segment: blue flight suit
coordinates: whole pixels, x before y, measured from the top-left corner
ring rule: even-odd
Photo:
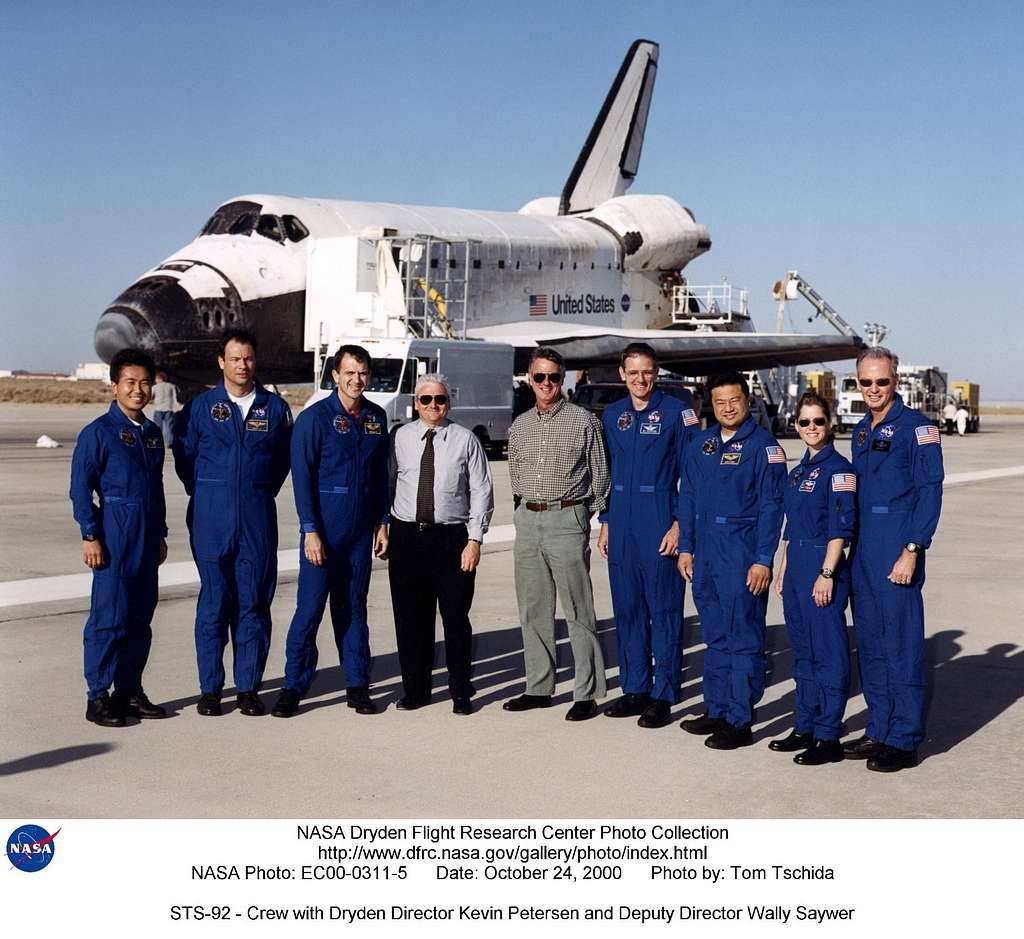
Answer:
[[[115,400],[106,414],[89,423],[79,435],[72,459],[70,491],[74,517],[84,536],[97,536],[105,551],[106,564],[93,572],[90,612],[84,630],[84,664],[89,699],[98,698],[112,687],[118,695],[128,697],[143,693],[141,677],[149,655],[152,637],[151,622],[158,598],[158,574],[160,543],[167,534],[163,481],[164,443],[159,427],[144,417],[141,428],[130,422]],[[93,500],[94,492],[100,498],[98,507]]]
[[[202,580],[195,619],[195,639],[201,692],[220,695],[225,682],[223,657],[230,633],[233,651],[233,680],[238,693],[259,691],[271,642],[271,605],[276,590],[278,531],[275,499],[288,474],[292,420],[290,408],[280,397],[255,384],[255,398],[246,417],[230,398],[222,382],[192,399],[178,415],[172,447],[176,471],[190,497],[187,516],[192,552]]]
[[[706,645],[703,686],[708,716],[724,719],[735,728],[746,728],[752,723],[753,709],[764,692],[766,667],[765,640],[768,591],[754,597],[745,584],[750,566],[756,562],[771,568],[781,529],[786,471],[785,453],[773,437],[749,416],[733,436],[723,443],[719,424],[696,435],[685,454],[680,492],[680,552],[694,554],[693,598],[701,618],[702,632]]]
[[[853,555],[853,611],[862,684],[869,711],[868,738],[902,750],[914,750],[924,736],[925,683],[923,587],[925,576],[925,553],[919,553],[910,585],[895,585],[887,579],[905,544],[913,542],[927,549],[936,530],[940,513],[944,473],[939,431],[923,414],[906,407],[898,394],[884,420],[872,430],[869,413],[854,429],[852,442],[853,462],[859,482],[858,540]]]
[[[287,636],[285,686],[304,697],[314,676],[318,659],[316,636],[329,595],[333,629],[348,688],[368,688],[371,662],[366,602],[372,561],[372,543],[377,527],[388,520],[388,434],[386,413],[376,404],[363,397],[358,417],[346,412],[336,392],[304,410],[296,422],[292,443],[293,488],[301,533],[317,532],[324,542],[326,558],[322,568],[308,563],[300,537],[297,607]]]
[[[833,596],[827,607],[817,607],[812,590],[822,568],[828,542],[839,537],[848,543],[853,539],[856,519],[856,477],[850,462],[829,443],[813,457],[808,450],[789,476],[784,497],[786,528],[782,539],[788,542],[783,590],[785,619],[794,657],[793,673],[796,684],[796,732],[831,742],[839,737],[849,690],[850,664],[845,615],[850,589],[850,572],[845,556],[841,555],[833,573]]]
[[[663,537],[678,517],[678,491],[683,453],[700,421],[696,414],[679,400],[655,389],[644,411],[636,411],[629,396],[607,407],[603,415],[604,434],[611,467],[611,488],[608,508],[598,518],[608,526],[609,575],[618,648],[620,683],[624,694],[645,695],[671,703],[680,701],[684,584],[675,557],[657,554]]]

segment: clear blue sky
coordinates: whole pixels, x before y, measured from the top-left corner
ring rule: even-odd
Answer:
[[[856,326],[868,319],[889,324],[891,344],[906,361],[939,364],[957,378],[981,380],[987,398],[1024,398],[1019,378],[1024,335],[1020,256],[1024,239],[1021,3],[793,3],[576,2],[458,3],[179,2],[162,5],[97,1],[6,4],[0,23],[0,206],[7,224],[0,261],[0,366],[57,369],[95,358],[91,334],[101,310],[138,275],[191,239],[218,202],[251,191],[513,210],[537,195],[558,194],[628,44],[640,36],[662,43],[658,77],[639,176],[631,191],[671,194],[710,227],[714,248],[687,269],[691,282],[729,280],[750,290],[759,327],[774,328],[770,283],[795,266]],[[802,321],[811,307],[793,304]]]

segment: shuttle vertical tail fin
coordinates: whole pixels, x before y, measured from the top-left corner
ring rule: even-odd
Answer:
[[[565,215],[588,211],[610,198],[623,194],[637,173],[656,74],[659,45],[649,40],[637,40],[630,47],[565,185],[559,202],[559,215]]]

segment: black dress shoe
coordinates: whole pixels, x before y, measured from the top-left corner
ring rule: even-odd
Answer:
[[[87,700],[86,720],[105,727],[123,727],[126,723],[125,717],[121,711],[111,699],[109,693],[105,692],[98,697]]]
[[[724,718],[714,718],[705,713],[694,718],[684,719],[679,725],[681,729],[691,734],[701,736],[707,736],[715,733],[728,725]]]
[[[797,765],[815,766],[844,761],[843,746],[836,740],[826,740],[814,739],[812,745],[803,752],[796,754],[793,759]]]
[[[884,749],[884,745],[864,735],[864,736],[842,744],[844,758],[849,760],[868,759],[880,754]]]
[[[377,713],[378,709],[376,705],[370,697],[368,688],[364,687],[350,687],[346,689],[347,706],[354,709],[359,714],[367,715]]]
[[[867,764],[867,770],[887,773],[896,772],[906,768],[916,767],[918,762],[916,749],[908,751],[890,746],[884,744],[882,752],[868,759]]]
[[[222,713],[221,698],[220,694],[214,693],[202,693],[197,704],[197,712],[203,716],[220,716]]]
[[[597,712],[597,706],[595,701],[591,700],[575,701],[566,714],[564,719],[568,721],[575,722],[583,721],[592,718]]]
[[[241,692],[237,694],[237,705],[240,713],[246,716],[263,716],[266,712],[266,708],[255,691]]]
[[[644,728],[661,728],[671,723],[671,703],[661,699],[653,699],[636,722],[638,726]]]
[[[623,718],[640,716],[650,704],[650,699],[648,695],[626,693],[605,709],[604,715],[613,718]]]
[[[753,741],[751,727],[736,727],[726,722],[724,726],[705,740],[705,746],[718,750],[731,750],[752,745]]]
[[[537,695],[523,694],[515,698],[510,699],[504,702],[502,706],[503,710],[514,712],[526,711],[538,708],[546,708],[551,706],[551,696],[547,695]]]
[[[416,697],[405,694],[396,704],[396,709],[404,711],[412,711],[429,704],[429,697]]]
[[[455,697],[452,703],[452,713],[465,716],[473,714],[473,708],[471,699],[467,697]]]
[[[295,715],[299,709],[300,695],[295,691],[285,687],[280,693],[272,709],[271,713],[273,717],[285,718],[289,718]]]
[[[768,745],[769,749],[776,752],[793,752],[807,749],[813,746],[815,741],[812,733],[803,733],[793,730],[787,737],[773,740]]]
[[[116,692],[111,697],[112,702],[123,716],[139,719],[161,719],[167,717],[167,712],[163,707],[153,704],[143,692],[130,696],[122,695]]]

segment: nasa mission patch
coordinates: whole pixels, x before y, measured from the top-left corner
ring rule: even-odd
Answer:
[[[230,409],[230,405],[226,402],[216,402],[211,408],[211,417],[218,422],[224,422],[228,420],[231,414]]]

